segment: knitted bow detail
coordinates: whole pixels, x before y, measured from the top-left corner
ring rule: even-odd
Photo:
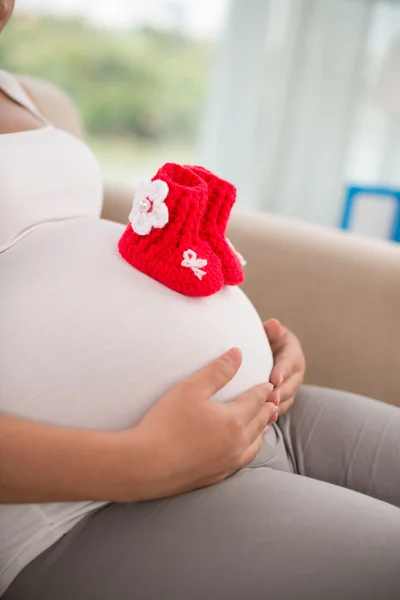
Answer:
[[[193,273],[201,280],[206,273],[206,272],[201,269],[207,265],[207,260],[203,259],[197,258],[197,253],[189,249],[182,254],[184,259],[181,263],[182,266],[192,269]]]

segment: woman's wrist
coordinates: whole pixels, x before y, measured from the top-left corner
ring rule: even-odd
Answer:
[[[144,499],[141,478],[141,473],[146,471],[144,445],[140,440],[138,427],[117,432],[105,433],[102,442],[102,448],[103,464],[98,473],[96,491],[97,499],[115,502],[131,502]]]
[[[6,416],[0,416],[0,456],[4,456],[4,460],[0,460],[0,502],[7,503],[73,501],[91,500],[96,501],[124,501],[135,497],[133,490],[140,486],[140,478],[135,473],[144,472],[145,467],[139,467],[141,458],[140,445],[137,441],[136,429],[123,432],[102,432],[53,426]]]

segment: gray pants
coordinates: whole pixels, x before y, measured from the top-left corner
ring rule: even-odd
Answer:
[[[123,505],[111,505],[89,516],[64,537],[25,568],[4,596],[5,600],[277,600],[399,600],[400,593],[400,409],[364,398],[331,390],[304,387],[292,408],[268,434],[261,452],[253,464],[219,485],[165,500]]]

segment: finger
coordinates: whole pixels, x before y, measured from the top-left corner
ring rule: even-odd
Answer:
[[[275,421],[278,417],[278,407],[268,401],[262,407],[258,413],[250,422],[246,430],[246,438],[250,444],[262,433],[269,424]]]
[[[264,324],[264,329],[268,338],[269,342],[272,344],[276,342],[280,338],[283,333],[283,328],[279,320],[275,319],[268,319]]]
[[[282,403],[293,396],[295,396],[299,390],[302,384],[304,375],[303,372],[297,372],[294,374],[281,385],[279,390]]]
[[[270,402],[278,406],[280,402],[280,390],[279,386],[278,388],[275,387],[268,399],[268,402]]]
[[[262,447],[264,437],[263,433],[256,437],[256,438],[246,449],[242,455],[240,462],[240,468],[244,467],[253,461],[260,451]]]
[[[242,362],[242,355],[239,349],[233,348],[187,379],[184,383],[184,385],[190,386],[192,392],[195,392],[203,397],[209,398],[220,390],[230,381],[231,381],[239,369]]]
[[[264,383],[258,385],[241,395],[226,403],[226,407],[235,412],[241,423],[242,423],[246,426],[256,416],[257,416],[261,409],[268,400],[269,396],[273,390],[273,386],[269,383]]]
[[[295,398],[295,396],[291,396],[293,397],[287,399],[280,404],[279,406],[278,413],[279,417],[286,413],[291,407],[293,405]]]
[[[280,368],[279,367],[274,367],[271,373],[270,377],[270,381],[275,387],[279,387],[282,383],[284,379],[284,375]]]
[[[271,373],[270,380],[273,385],[277,386],[281,386],[284,381],[292,374],[293,362],[283,356],[277,359],[274,367]]]

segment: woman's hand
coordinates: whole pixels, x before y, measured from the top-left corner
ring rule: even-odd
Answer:
[[[150,410],[135,429],[121,434],[124,438],[126,472],[129,472],[129,464],[135,463],[131,480],[127,481],[126,500],[158,498],[210,485],[221,481],[242,467],[251,462],[260,450],[268,423],[275,421],[278,415],[276,406],[268,401],[273,387],[270,383],[261,384],[229,402],[223,403],[212,401],[212,396],[232,379],[238,370],[242,359],[238,349],[233,349],[197,373],[177,385]]]
[[[279,416],[283,415],[293,404],[295,397],[303,382],[306,368],[306,364],[305,357],[298,339],[290,330],[286,328],[277,319],[270,319],[264,325],[267,336],[270,343],[274,359],[274,367],[271,374],[270,382],[276,387],[268,400],[279,403]]]

